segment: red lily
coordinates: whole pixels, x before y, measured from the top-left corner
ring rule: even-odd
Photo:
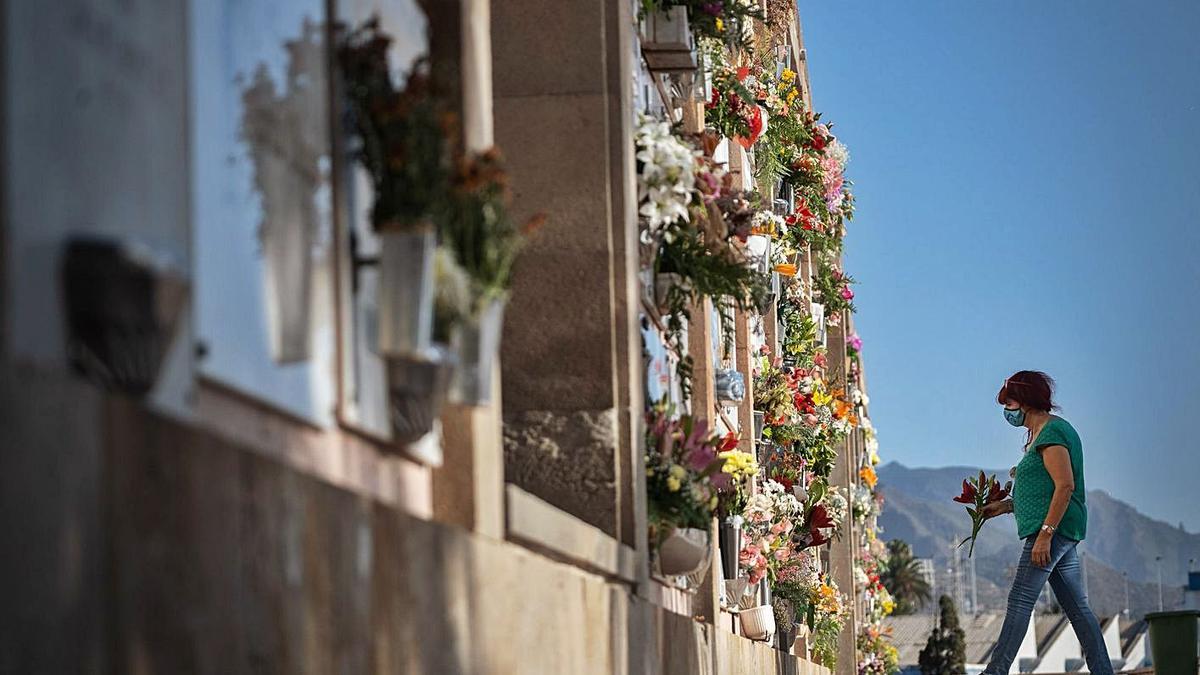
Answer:
[[[974,504],[977,493],[976,489],[968,480],[964,479],[963,482],[963,489],[961,495],[953,498],[953,501],[965,504]]]

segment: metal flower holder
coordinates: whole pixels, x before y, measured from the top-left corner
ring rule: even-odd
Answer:
[[[69,360],[74,369],[103,387],[138,397],[147,395],[156,383],[168,348],[175,335],[189,289],[188,280],[167,256],[146,247],[111,239],[83,237],[68,241],[61,266],[61,275],[67,327],[66,341]]]
[[[453,349],[458,358],[458,366],[454,371],[450,385],[450,399],[455,402],[470,405],[485,405],[490,402],[492,391],[492,376],[499,351],[503,329],[503,322],[506,300],[501,298],[490,302],[476,315],[455,330],[452,345]]]
[[[379,352],[386,357],[413,357],[428,353],[432,345],[434,302],[434,254],[436,246],[436,233],[432,225],[424,225],[413,228],[399,229],[382,229],[379,233],[380,242],[379,331]]]

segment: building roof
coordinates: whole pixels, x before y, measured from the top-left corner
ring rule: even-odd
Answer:
[[[1040,656],[1067,626],[1069,622],[1065,615],[1042,615],[1041,617],[1035,616],[1035,636],[1037,652]]]
[[[928,614],[891,616],[884,619],[884,625],[892,630],[892,642],[899,652],[899,662],[902,667],[917,664],[920,651],[925,645],[934,626],[934,617]],[[968,663],[986,663],[998,637],[1004,620],[1004,614],[1000,612],[985,612],[974,617],[968,616],[959,617],[966,639],[966,659]]]
[[[1147,631],[1147,623],[1144,619],[1136,621],[1122,618],[1120,625],[1120,639],[1122,655],[1128,657],[1132,648],[1140,637]]]

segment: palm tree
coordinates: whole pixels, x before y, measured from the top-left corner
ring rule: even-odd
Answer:
[[[893,597],[896,603],[895,614],[911,614],[931,599],[930,585],[923,574],[918,561],[913,557],[909,544],[903,540],[895,539],[887,544],[888,556],[881,572],[881,581]]]

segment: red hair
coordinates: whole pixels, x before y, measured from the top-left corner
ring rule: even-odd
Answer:
[[[1053,400],[1054,380],[1044,372],[1024,370],[1014,374],[1007,379],[997,395],[997,402],[1005,406],[1009,400],[1016,401],[1020,406],[1046,412],[1059,408]]]

